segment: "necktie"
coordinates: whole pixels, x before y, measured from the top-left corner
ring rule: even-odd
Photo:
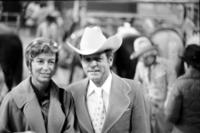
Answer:
[[[101,133],[105,118],[106,114],[106,111],[103,99],[103,88],[101,91],[101,95],[97,97],[97,103],[96,105],[94,114],[92,120],[93,125],[95,132],[96,133]]]

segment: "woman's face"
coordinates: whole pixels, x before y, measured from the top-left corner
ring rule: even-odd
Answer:
[[[49,83],[49,82],[55,71],[56,63],[56,54],[44,53],[42,53],[35,57],[31,63],[30,68],[29,68],[31,72],[32,81],[34,85],[40,84],[44,84]]]

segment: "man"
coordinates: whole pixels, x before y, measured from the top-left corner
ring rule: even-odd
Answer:
[[[72,84],[67,89],[71,91],[75,101],[76,110],[81,132],[84,133],[147,133],[150,131],[148,127],[148,117],[146,116],[145,101],[139,84],[132,80],[121,78],[111,71],[111,67],[113,62],[113,55],[116,50],[120,47],[122,43],[122,39],[119,35],[115,35],[106,39],[101,30],[98,26],[94,27],[87,27],[84,31],[83,35],[80,42],[80,49],[75,47],[69,43],[68,44],[72,49],[80,55],[81,63],[84,70],[87,76],[87,78],[80,81]]]
[[[145,87],[146,88],[145,92],[145,96],[150,100],[151,110],[151,124],[153,133],[169,133],[171,128],[164,118],[163,106],[167,95],[168,90],[175,79],[176,75],[174,70],[167,64],[170,64],[167,60],[157,56],[158,54],[158,50],[156,46],[152,45],[151,41],[148,38],[144,37],[140,37],[135,40],[134,44],[134,48],[135,52],[131,55],[131,59],[135,58],[139,58],[139,61],[136,67],[136,71],[134,79],[137,81],[141,82]]]

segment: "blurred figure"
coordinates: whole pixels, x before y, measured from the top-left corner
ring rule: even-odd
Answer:
[[[7,86],[5,82],[5,78],[4,73],[0,64],[0,106],[1,104],[1,103],[6,94],[7,94],[8,90]]]
[[[130,23],[126,22],[125,21],[124,25],[119,27],[117,33],[123,37],[122,45],[115,54],[113,65],[113,67],[117,74],[122,77],[126,78],[133,79],[135,72],[136,65],[137,63],[137,59],[133,60],[128,59],[134,50],[133,43],[134,42],[136,38],[138,38],[140,34],[135,28],[130,25]],[[132,70],[134,71],[129,71]]]
[[[8,91],[9,91],[15,86],[19,83],[21,82],[23,73],[23,48],[22,43],[18,35],[15,34],[13,30],[4,24],[2,23],[0,23],[0,104],[1,102]]]
[[[186,46],[193,44],[195,44],[199,46],[200,46],[200,31],[196,31],[196,33],[195,31],[189,39],[188,37],[188,40],[186,42]]]
[[[67,85],[75,81],[77,81],[82,79],[86,76],[85,75],[82,69],[81,64],[80,64],[78,55],[71,50],[68,45],[63,44],[60,49],[59,51],[59,55],[58,68],[57,66],[56,72],[53,78],[54,80],[60,87],[65,88],[67,87]]]
[[[130,35],[136,35],[134,36],[139,35],[140,35],[139,31],[136,31],[138,30],[131,26],[132,25],[128,22],[124,22],[123,26],[118,27],[117,31],[120,35],[124,37]]]
[[[194,44],[200,46],[200,31],[196,31],[198,32],[194,32],[192,36],[189,38],[188,39],[186,42],[186,46],[184,47],[190,46],[188,45],[193,45]],[[187,68],[188,67],[187,62],[184,62],[184,68],[185,72]]]
[[[149,36],[151,36],[150,38],[154,44],[158,47],[159,56],[160,56],[168,60],[169,63],[175,71],[176,72],[174,76],[177,77],[183,74],[184,69],[182,60],[178,57],[181,55],[182,55],[184,48],[182,36],[180,36],[179,32],[176,32],[178,31],[173,29],[175,28],[160,28],[156,30]]]
[[[114,59],[113,66],[114,70],[116,70],[116,73],[120,76],[126,78],[133,79],[135,74],[135,70],[137,63],[137,59],[131,60],[129,58],[133,51],[134,51],[133,42],[140,36],[134,35],[128,35],[123,37],[122,46],[118,49],[120,50],[116,51]]]
[[[166,98],[167,92],[173,80],[172,77],[169,77],[171,74],[170,70],[167,65],[167,61],[159,57],[157,57],[158,53],[158,50],[156,46],[152,45],[151,41],[147,38],[142,36],[142,37],[137,38],[134,43],[134,47],[135,51],[131,56],[131,60],[132,59],[139,57],[139,59],[138,63],[136,67],[136,71],[134,79],[138,81],[144,85],[146,90],[145,89],[145,94],[148,99],[149,99],[151,106],[151,119],[152,133],[169,133],[170,131],[170,125],[165,121],[164,117],[163,106]]]
[[[25,12],[25,16],[26,22],[24,23],[28,26],[32,26],[37,25],[37,16],[39,13],[41,7],[40,7],[39,3],[33,1],[29,3],[28,2]]]
[[[10,90],[20,82],[21,82],[23,73],[23,48],[22,43],[19,37],[15,34],[11,33],[12,34],[0,34],[0,61],[3,72],[4,72],[5,80],[9,90]]]
[[[185,49],[182,59],[186,62],[188,66],[186,70],[185,74],[178,78],[175,82],[173,89],[171,89],[167,98],[165,106],[165,112],[167,120],[174,124],[174,127],[172,133],[200,133],[200,46],[199,46],[195,44],[189,44]]]
[[[46,17],[45,21],[39,24],[39,25],[36,32],[36,37],[42,37],[54,40],[55,41],[60,44],[60,38],[59,40],[60,36],[59,27],[57,23],[56,18],[54,15],[55,14],[49,13]]]
[[[52,78],[56,68],[58,59],[58,44],[51,40],[46,39],[42,38],[37,38],[30,43],[27,47],[25,52],[26,62],[28,68],[31,75],[14,88],[7,94],[2,103],[0,109],[0,133],[20,132],[31,131],[35,133],[44,133],[48,132],[57,133],[62,133],[66,132],[75,133],[76,129],[75,124],[77,124],[75,117],[73,100],[72,99],[71,93],[65,91],[65,90],[58,87],[51,78]]]
[[[72,33],[70,37],[68,37],[65,43],[64,43],[60,46],[59,55],[58,66],[55,74],[53,78],[56,83],[61,87],[66,88],[68,84],[72,83],[72,82],[80,80],[84,78],[85,77],[85,73],[83,71],[80,63],[78,54],[77,54],[72,50],[69,47],[66,43],[68,41],[69,41],[74,44],[78,45],[83,32],[82,31],[84,30],[80,29]]]

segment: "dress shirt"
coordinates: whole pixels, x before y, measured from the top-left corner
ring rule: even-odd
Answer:
[[[87,105],[90,116],[94,111],[95,107],[94,106],[97,102],[96,100],[98,99],[95,97],[99,96],[98,97],[101,95],[101,91],[103,88],[103,99],[106,110],[106,111],[108,110],[109,102],[109,97],[111,86],[112,76],[111,72],[108,77],[104,83],[101,87],[97,87],[93,82],[93,81],[90,80],[89,83],[87,94]]]

